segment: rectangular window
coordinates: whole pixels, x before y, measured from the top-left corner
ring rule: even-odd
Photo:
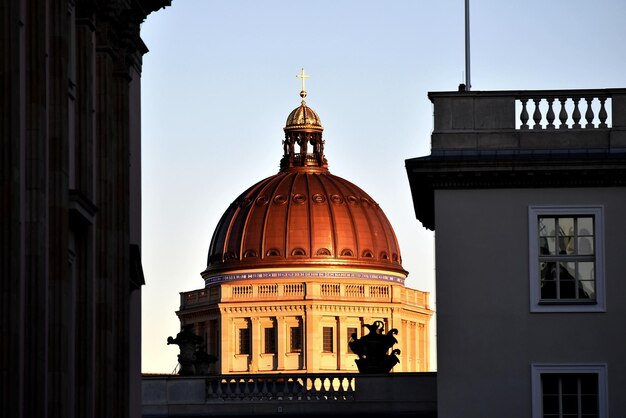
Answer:
[[[290,352],[301,352],[302,350],[302,330],[301,326],[296,326],[298,327],[291,327],[290,330]]]
[[[323,352],[333,352],[333,327],[323,327]]]
[[[357,328],[355,327],[348,327],[347,330],[347,340],[348,342],[349,343],[358,339]],[[349,353],[353,353],[352,349],[350,347],[348,343],[348,350]]]
[[[530,207],[529,212],[529,232],[531,311],[604,311],[602,248],[602,211],[600,207]]]
[[[606,365],[532,365],[532,384],[533,418],[563,418],[567,417],[578,418],[593,418],[606,417],[607,405],[606,378]]]
[[[264,352],[267,353],[276,353],[276,337],[275,328],[271,327],[273,328],[265,328],[264,331]]]
[[[238,354],[244,354],[248,355],[251,353],[250,344],[250,332],[248,328],[240,328],[239,331],[239,350]]]

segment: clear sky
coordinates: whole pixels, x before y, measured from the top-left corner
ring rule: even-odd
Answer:
[[[307,104],[318,113],[324,126],[325,150],[331,172],[359,185],[379,203],[395,229],[401,247],[404,267],[410,272],[407,286],[435,293],[433,233],[424,229],[415,217],[403,160],[429,154],[433,111],[426,92],[455,90],[464,79],[464,0],[319,0],[307,2],[268,0],[215,1],[173,0],[172,6],[151,15],[142,26],[142,37],[150,50],[144,57],[142,84],[143,265],[146,283],[143,289],[143,372],[172,372],[177,363],[178,346],[166,346],[166,338],[178,332],[179,293],[204,287],[199,273],[204,270],[211,237],[221,215],[240,193],[261,179],[276,173],[282,153],[283,126],[290,111],[299,105],[300,80],[295,77],[302,66],[312,77],[307,80]],[[517,90],[626,87],[626,0],[471,0],[471,73],[473,90]]]

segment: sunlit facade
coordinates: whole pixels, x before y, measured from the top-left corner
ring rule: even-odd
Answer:
[[[195,332],[205,339],[207,352],[219,358],[210,373],[357,371],[354,355],[347,344],[354,335],[361,337],[365,325],[380,319],[385,325],[385,331],[396,327],[400,361],[393,371],[429,371],[429,322],[432,315],[427,293],[405,287],[404,282],[408,273],[402,268],[400,250],[392,227],[376,201],[356,185],[329,172],[324,152],[323,130],[319,117],[305,102],[306,93],[303,84],[301,105],[289,114],[284,130],[283,155],[278,173],[257,183],[244,192],[230,205],[217,225],[211,242],[206,270],[202,273],[205,288],[181,294],[181,308],[177,313],[182,325],[193,324]]]

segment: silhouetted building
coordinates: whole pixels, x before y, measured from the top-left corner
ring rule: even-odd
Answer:
[[[357,371],[356,357],[347,344],[354,336],[362,337],[364,326],[380,320],[386,330],[397,327],[401,362],[395,366],[394,371],[429,371],[429,321],[433,313],[429,308],[427,293],[404,287],[407,272],[402,268],[400,249],[393,229],[378,203],[358,186],[329,172],[324,151],[323,129],[319,117],[304,101],[306,94],[303,85],[302,104],[289,114],[284,130],[283,155],[278,173],[255,184],[235,199],[218,223],[210,245],[207,268],[203,273],[205,288],[181,294],[181,308],[177,313],[182,325],[193,324],[196,333],[206,339],[207,353],[216,355],[218,360],[211,372],[220,374],[278,372]]]
[[[66,1],[38,0],[5,0],[0,8],[2,40],[0,50],[0,177],[0,215],[1,247],[0,274],[2,348],[0,362],[0,417],[124,417],[140,415],[140,287],[144,283],[140,257],[141,229],[140,134],[140,76],[142,55],[148,51],[139,36],[140,25],[149,13],[169,5],[170,0]]]
[[[436,231],[435,252],[436,256],[438,363],[438,416],[442,418],[473,417],[626,417],[626,369],[624,321],[626,314],[625,248],[626,222],[626,89],[591,90],[438,92],[428,94],[435,107],[431,155],[405,161],[417,217],[426,228]]]

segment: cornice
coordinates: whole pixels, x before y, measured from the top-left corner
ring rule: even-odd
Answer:
[[[456,155],[432,155],[428,157],[407,160],[406,165],[416,216],[426,228],[434,230],[434,191],[449,189],[543,188],[608,187],[626,187],[626,153],[622,152],[613,153],[607,152],[545,153],[522,153],[502,154],[460,153]]]

